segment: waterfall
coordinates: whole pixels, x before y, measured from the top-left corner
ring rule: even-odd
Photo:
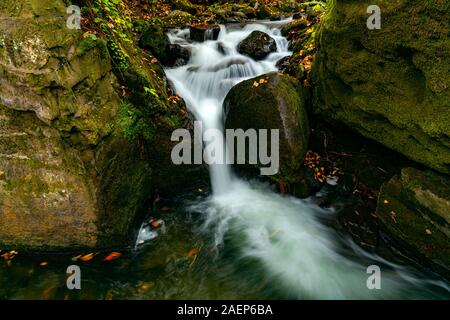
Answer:
[[[323,225],[319,220],[334,214],[333,210],[323,210],[308,200],[301,200],[277,194],[264,185],[245,182],[233,175],[230,166],[219,164],[210,165],[211,182],[214,194],[208,200],[197,204],[191,209],[203,211],[207,218],[204,226],[205,230],[214,231],[216,244],[222,246],[227,235],[239,239],[239,249],[243,258],[256,259],[267,271],[268,275],[280,281],[286,291],[299,298],[343,299],[348,298],[383,298],[396,297],[415,287],[419,287],[428,280],[423,280],[408,270],[362,251],[353,245],[349,245],[345,255],[341,252],[335,231]],[[288,50],[288,41],[283,37],[277,25],[257,23],[240,28],[230,29],[222,26],[217,40],[210,40],[200,43],[191,43],[188,39],[189,30],[179,30],[168,35],[172,43],[177,43],[190,49],[192,54],[188,65],[166,70],[167,76],[173,83],[177,92],[186,102],[188,108],[198,120],[202,120],[204,129],[213,128],[223,129],[224,118],[222,104],[229,90],[240,81],[277,70],[276,63],[280,58],[292,54]],[[236,46],[254,30],[264,31],[276,40],[277,52],[270,54],[264,61],[255,61],[248,57],[238,53]],[[370,264],[382,266],[381,290],[369,290],[367,286],[367,268]]]

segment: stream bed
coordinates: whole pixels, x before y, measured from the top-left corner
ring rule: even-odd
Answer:
[[[420,271],[401,258],[386,258],[376,252],[367,252],[360,248],[346,235],[336,230],[338,212],[333,204],[335,199],[327,199],[328,207],[321,207],[311,198],[302,200],[277,193],[269,184],[237,177],[228,165],[210,165],[211,188],[196,188],[170,199],[163,199],[152,208],[140,231],[136,247],[126,250],[116,249],[124,255],[112,261],[103,261],[110,252],[94,252],[89,261],[81,261],[79,252],[68,254],[19,254],[8,263],[0,262],[0,299],[420,299],[450,299],[450,288],[448,282],[425,270]],[[283,22],[269,24],[258,23],[232,29],[222,26],[218,39],[197,43],[188,42],[188,30],[179,30],[170,34],[170,41],[190,48],[192,55],[188,65],[165,71],[179,94],[184,98],[190,111],[209,128],[223,129],[222,103],[229,90],[240,81],[277,70],[275,65],[278,60],[290,54],[287,40],[281,36],[279,27]],[[256,61],[237,52],[237,44],[255,30],[263,31],[275,39],[278,49],[264,60]],[[73,263],[81,267],[81,290],[68,290],[66,286],[66,268]],[[381,289],[370,290],[367,285],[367,268],[374,265],[381,269]],[[322,197],[333,196],[329,189],[341,187],[328,185],[320,193]],[[154,229],[149,222],[150,216],[159,221]]]

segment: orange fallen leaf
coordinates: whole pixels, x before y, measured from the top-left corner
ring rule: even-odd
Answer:
[[[82,261],[87,262],[91,260],[95,257],[95,254],[94,253],[90,253],[85,255],[84,255],[79,258]]]
[[[155,229],[160,227],[161,225],[159,221],[155,219],[154,218],[151,222],[151,227]]]
[[[48,262],[41,262],[40,265],[41,266],[43,267],[48,265]]]
[[[200,251],[196,248],[194,248],[190,250],[188,254],[188,257],[192,257],[197,255],[199,252]]]
[[[118,252],[112,252],[104,258],[104,261],[110,261],[120,258],[122,255],[122,253]]]

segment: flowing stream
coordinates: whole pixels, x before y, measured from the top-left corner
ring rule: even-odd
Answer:
[[[77,258],[88,252],[36,254],[21,252],[9,263],[0,263],[0,299],[310,299],[341,299],[350,298],[373,299],[450,299],[450,292],[447,281],[425,269],[417,270],[408,259],[379,247],[370,254],[359,247],[336,225],[338,210],[320,208],[310,199],[302,200],[278,194],[269,184],[258,181],[248,181],[233,174],[231,166],[211,165],[211,185],[195,182],[185,190],[178,190],[177,196],[159,199],[149,210],[148,216],[143,222],[135,249],[115,248],[123,254],[119,259],[107,263],[104,259],[112,251],[94,252],[92,260],[82,262]],[[168,76],[197,119],[203,121],[203,127],[223,129],[222,103],[229,90],[239,81],[276,70],[276,61],[289,54],[287,41],[280,35],[279,26],[287,21],[247,25],[243,28],[222,26],[219,39],[213,41],[211,33],[206,36],[211,40],[200,43],[189,42],[188,30],[173,31],[170,36],[171,41],[190,48],[193,53],[188,65],[166,70]],[[238,43],[254,30],[264,31],[276,40],[278,51],[259,63],[239,54],[236,49]],[[68,290],[66,286],[66,268],[75,263],[82,269],[81,290]],[[339,185],[326,185],[317,196],[335,205],[341,202],[345,212],[349,195],[337,199],[335,192],[341,190]],[[381,289],[369,290],[366,285],[368,277],[367,268],[372,265],[379,266],[381,271]],[[150,218],[162,223],[160,228],[151,228]]]
[[[427,280],[404,267],[390,263],[377,256],[364,252],[350,241],[341,245],[334,231],[319,221],[334,214],[333,210],[324,210],[311,202],[277,194],[265,186],[255,182],[246,182],[233,175],[229,165],[210,165],[210,173],[213,192],[211,197],[192,206],[192,210],[203,212],[207,217],[203,227],[204,232],[214,231],[215,245],[219,248],[229,245],[238,250],[240,259],[248,259],[263,267],[267,276],[280,282],[283,289],[291,296],[298,298],[340,299],[355,298],[389,298],[408,297],[408,292],[417,291],[430,283],[446,287],[443,283]],[[197,43],[188,42],[189,30],[180,30],[170,34],[171,41],[191,49],[192,55],[187,65],[166,70],[168,77],[173,83],[178,94],[184,98],[189,109],[197,119],[202,121],[204,128],[216,128],[222,130],[224,121],[222,105],[227,93],[238,82],[277,70],[276,63],[280,58],[292,54],[288,50],[288,41],[282,37],[278,25],[257,23],[245,26],[241,29],[228,29],[222,25],[218,39]],[[237,45],[254,30],[264,31],[276,40],[277,52],[270,54],[264,61],[255,61],[238,53]],[[366,283],[368,277],[367,268],[370,264],[380,266],[382,271],[382,290],[369,290]]]

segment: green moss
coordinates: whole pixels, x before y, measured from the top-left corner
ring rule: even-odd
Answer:
[[[79,56],[83,56],[84,55],[88,52],[95,48],[99,48],[99,51],[104,54],[105,53],[106,45],[105,41],[99,39],[94,35],[88,35],[87,37],[82,39],[79,43],[76,50],[76,54]]]
[[[447,109],[450,104],[450,57],[442,53],[450,51],[448,39],[450,28],[443,17],[450,15],[450,7],[441,1],[432,6],[427,2],[419,0],[411,1],[363,1],[342,1],[336,0],[329,4],[330,8],[317,36],[319,51],[313,68],[314,96],[314,111],[329,120],[342,122],[368,137],[404,154],[411,159],[445,173],[450,173],[450,114]],[[378,4],[383,12],[382,30],[368,30],[366,26],[368,15],[365,9],[371,4]]]

